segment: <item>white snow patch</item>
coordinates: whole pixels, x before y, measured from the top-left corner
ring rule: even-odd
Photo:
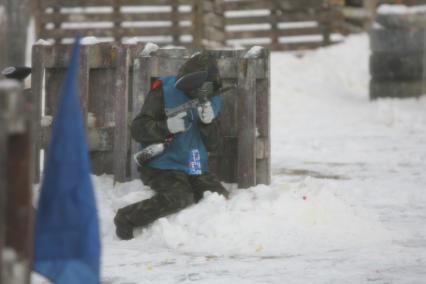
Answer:
[[[389,233],[369,211],[359,206],[352,205],[341,196],[340,189],[337,185],[308,178],[297,185],[291,185],[287,183],[279,183],[269,187],[261,185],[247,190],[233,190],[229,201],[216,194],[207,193],[202,201],[175,215],[160,219],[142,231],[138,231],[136,238],[133,242],[143,251],[148,251],[169,249],[182,253],[199,255],[210,254],[218,256],[276,256],[300,253],[316,253],[330,250],[364,246],[372,243],[385,241],[391,238]],[[154,193],[145,187],[138,181],[114,185],[110,176],[97,177],[93,176],[99,212],[102,223],[102,235],[106,240],[116,242],[112,220],[117,209],[131,203],[151,197]]]
[[[53,117],[51,116],[45,115],[47,116],[42,116],[41,119],[41,126],[43,127],[47,127],[51,126],[53,121]]]
[[[254,46],[250,48],[244,56],[244,58],[255,58],[259,57],[262,53],[264,49],[262,46]]]
[[[149,56],[153,53],[157,51],[159,48],[159,46],[153,43],[149,42],[145,45],[145,46],[143,50],[141,51],[140,56]]]
[[[411,14],[426,13],[426,5],[418,5],[409,7],[404,5],[393,5],[381,4],[377,10],[378,15],[379,14],[394,14],[398,15],[405,14]]]
[[[83,37],[80,42],[83,45],[92,45],[97,44],[99,43],[99,39],[97,37],[91,36],[86,36],[88,37]]]
[[[50,41],[42,39],[38,39],[34,44],[35,45],[43,45],[47,46],[52,45],[54,44]]]

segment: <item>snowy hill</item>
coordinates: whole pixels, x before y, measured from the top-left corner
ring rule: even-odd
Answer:
[[[156,221],[152,226],[137,233],[133,241],[119,241],[115,236],[112,220],[116,210],[129,203],[150,197],[153,193],[139,181],[114,185],[110,176],[93,177],[102,227],[103,249],[102,279],[104,283],[176,283],[180,282],[223,283],[422,283],[426,274],[426,196],[423,192],[426,188],[426,96],[416,99],[386,99],[370,102],[368,98],[368,39],[366,35],[349,37],[343,44],[304,53],[272,53],[272,162],[273,174],[271,186],[259,186],[246,190],[237,189],[230,185],[231,199],[226,200],[215,194],[207,194],[201,202],[175,215]],[[40,279],[35,279],[34,283],[45,283]]]

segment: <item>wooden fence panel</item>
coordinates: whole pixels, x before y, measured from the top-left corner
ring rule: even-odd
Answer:
[[[80,99],[85,123],[87,127],[87,134],[93,173],[98,174],[114,174],[116,181],[124,181],[128,179],[130,174],[129,147],[129,130],[128,123],[130,104],[128,95],[129,91],[130,71],[132,67],[130,57],[140,53],[142,45],[125,45],[114,43],[116,44],[98,44],[82,46],[79,65],[79,82]],[[34,68],[33,76],[41,82],[35,82],[34,95],[40,100],[36,103],[41,104],[42,93],[45,92],[44,114],[41,107],[37,109],[37,117],[48,115],[54,116],[57,107],[58,99],[71,48],[67,45],[59,46],[41,46],[35,45],[33,51],[33,62],[39,63],[41,67]],[[37,141],[36,154],[42,148],[46,149],[50,131],[50,127],[36,124],[42,134]]]
[[[341,12],[327,1],[307,0],[300,1],[288,0],[281,1],[267,0],[260,1],[248,0],[239,0],[241,1],[224,2],[223,5],[226,44],[243,46],[252,45],[260,45],[275,50],[284,50],[303,49],[326,45],[337,42],[329,36],[339,31],[342,19]]]
[[[223,44],[223,21],[215,21],[214,26],[206,24],[208,20],[221,18],[220,6],[214,4],[220,0],[205,0],[201,1],[183,0],[140,1],[130,0],[90,0],[86,1],[72,0],[39,0],[39,5],[37,13],[37,30],[40,38],[52,40],[57,43],[70,42],[77,32],[82,36],[93,36],[98,37],[103,41],[114,41],[128,40],[134,37],[137,41],[146,42],[150,41],[162,44],[209,46],[217,46]],[[209,14],[210,18],[204,18],[203,14]]]
[[[41,2],[38,10],[37,23],[39,37],[60,42],[71,40],[77,31],[83,36],[95,36],[104,41],[123,40],[128,40],[133,37],[142,42],[150,41],[159,44],[170,44],[184,46],[209,47],[219,47],[225,45],[260,45],[274,49],[283,50],[311,48],[336,42],[330,35],[340,31],[343,18],[341,11],[337,7],[341,7],[341,2],[328,0],[239,0],[235,1],[213,0],[175,0],[147,1],[125,0],[121,1],[109,0],[102,1],[98,0],[83,1],[79,0],[38,0]],[[315,35],[320,38],[306,38],[306,35]],[[299,21],[299,25],[293,24]],[[331,4],[335,2],[340,4]]]

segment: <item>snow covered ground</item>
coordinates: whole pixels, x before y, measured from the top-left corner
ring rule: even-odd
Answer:
[[[385,99],[370,101],[368,97],[368,37],[363,35],[349,37],[344,44],[302,53],[272,53],[272,185],[242,190],[228,185],[232,193],[229,201],[215,194],[207,194],[200,203],[172,216],[160,219],[148,228],[137,232],[135,240],[121,242],[114,236],[113,216],[118,208],[137,200],[150,197],[153,193],[138,181],[114,185],[108,176],[94,177],[102,230],[103,251],[102,266],[102,282],[114,284],[147,283],[347,283],[426,283],[426,96],[416,99]],[[38,277],[34,283],[45,283]]]

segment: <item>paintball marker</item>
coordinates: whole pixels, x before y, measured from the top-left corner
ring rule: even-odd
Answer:
[[[185,92],[191,93],[195,92],[195,98],[187,102],[176,107],[164,109],[167,117],[172,117],[182,112],[186,112],[196,107],[201,106],[208,101],[209,98],[217,94],[219,95],[223,94],[236,87],[235,85],[220,89],[216,92],[214,92],[213,83],[206,81],[207,77],[207,72],[203,71],[188,74],[176,81],[175,86],[176,88]],[[162,143],[151,144],[142,150],[136,153],[133,157],[136,163],[140,166],[146,161],[162,153],[173,140],[173,136],[171,136]]]

